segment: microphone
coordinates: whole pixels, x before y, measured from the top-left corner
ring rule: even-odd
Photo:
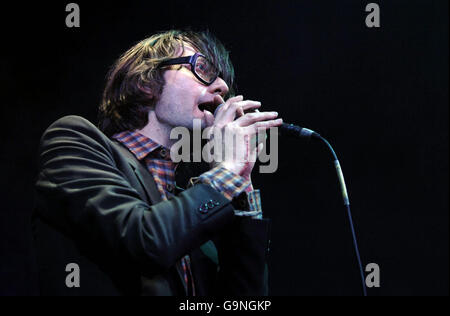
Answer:
[[[312,130],[298,126],[293,124],[283,123],[279,128],[280,130],[282,135],[291,136],[291,137],[300,138],[304,138],[308,139],[312,138],[316,138],[320,139],[322,137],[318,133]],[[221,103],[215,110],[213,114],[215,118],[217,114],[219,109],[225,104]],[[258,110],[254,110],[251,112],[258,112]]]
[[[281,132],[282,136],[283,135],[299,138],[304,138],[308,139],[312,138],[316,138],[320,139],[321,135],[314,131],[307,128],[305,128],[292,124],[287,123],[283,123],[279,128]]]

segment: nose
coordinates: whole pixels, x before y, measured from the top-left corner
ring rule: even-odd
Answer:
[[[223,97],[229,92],[229,88],[227,84],[222,78],[218,77],[209,87],[208,89],[210,93],[215,94],[219,94]]]

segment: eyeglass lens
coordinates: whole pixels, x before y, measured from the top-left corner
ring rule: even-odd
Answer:
[[[217,71],[215,67],[204,57],[203,56],[199,56],[196,61],[195,67],[195,71],[200,78],[209,83],[211,83],[217,76]]]

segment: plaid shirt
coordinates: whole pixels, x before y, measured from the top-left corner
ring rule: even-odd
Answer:
[[[178,164],[173,162],[170,157],[170,150],[155,142],[140,133],[133,131],[126,131],[113,135],[113,138],[120,142],[130,150],[139,161],[144,161],[147,169],[152,175],[163,200],[167,200],[174,195],[176,185],[175,178],[175,172]],[[249,211],[235,211],[236,216],[251,216],[254,218],[262,218],[262,215],[259,190],[253,190],[250,182],[226,169],[222,167],[216,167],[190,182],[192,183],[201,182],[212,186],[230,200],[240,195],[246,191]],[[192,295],[196,294],[190,267],[190,259],[187,254],[181,261],[184,273],[184,279],[186,284],[192,287]]]

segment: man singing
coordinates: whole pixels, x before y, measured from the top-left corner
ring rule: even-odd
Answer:
[[[51,125],[42,136],[39,153],[39,172],[36,184],[37,200],[34,219],[41,293],[49,295],[267,295],[267,256],[269,220],[263,218],[259,191],[253,188],[251,174],[259,146],[252,146],[252,140],[259,131],[283,124],[276,112],[246,112],[260,108],[260,102],[246,100],[241,96],[232,97],[234,71],[228,53],[220,42],[208,32],[169,31],[154,35],[140,42],[123,54],[110,70],[100,107],[99,129],[85,119],[75,116],[64,117]],[[224,159],[207,164],[207,168],[199,171],[198,164],[188,162],[174,163],[170,150],[175,141],[169,137],[175,127],[193,129],[195,120],[201,121],[201,126],[231,133],[242,141],[231,142],[235,155],[226,155]],[[78,267],[78,285],[71,285],[66,267],[71,262]]]

